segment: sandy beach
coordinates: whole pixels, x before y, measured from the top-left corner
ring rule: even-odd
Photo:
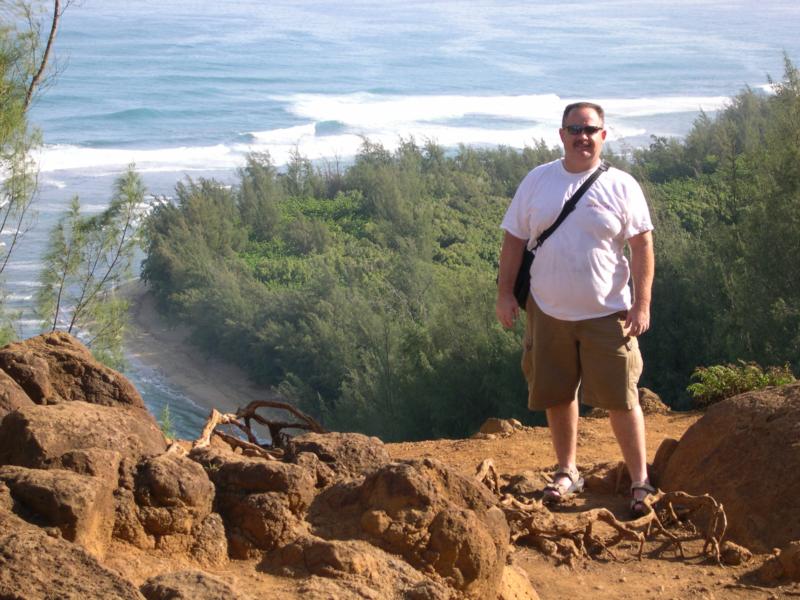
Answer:
[[[137,280],[125,284],[121,291],[130,299],[130,325],[125,337],[125,346],[128,353],[146,365],[158,371],[169,384],[180,391],[199,405],[208,409],[215,408],[223,412],[235,412],[237,407],[244,406],[254,400],[268,399],[267,390],[251,384],[244,372],[237,367],[208,356],[187,341],[190,332],[187,327],[170,322],[156,311],[154,298],[142,281]]]

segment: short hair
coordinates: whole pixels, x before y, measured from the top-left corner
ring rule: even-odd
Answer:
[[[604,111],[602,107],[595,103],[587,102],[583,101],[569,104],[565,108],[562,117],[562,127],[566,127],[566,121],[570,112],[577,109],[581,109],[585,108],[592,109],[597,113],[603,125],[604,125]]]

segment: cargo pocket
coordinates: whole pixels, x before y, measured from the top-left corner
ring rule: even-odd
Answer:
[[[629,337],[625,344],[627,352],[628,387],[634,398],[638,401],[638,383],[643,370],[643,362],[637,339],[636,337]]]

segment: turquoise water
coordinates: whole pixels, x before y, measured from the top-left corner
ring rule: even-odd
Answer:
[[[432,139],[444,145],[469,144],[523,146],[541,138],[555,145],[562,105],[574,99],[592,99],[606,106],[610,142],[621,150],[646,144],[650,135],[684,135],[701,109],[714,112],[746,85],[764,90],[768,73],[778,78],[783,72],[783,52],[800,61],[800,3],[793,1],[637,1],[554,2],[359,1],[345,4],[318,1],[82,0],[65,12],[57,42],[58,78],[40,97],[30,115],[44,133],[37,226],[29,232],[5,275],[10,304],[23,312],[18,325],[24,336],[39,332],[30,310],[48,230],[76,192],[90,213],[106,206],[114,176],[133,161],[153,193],[169,196],[181,176],[213,176],[232,183],[247,151],[269,151],[278,165],[295,149],[313,159],[353,156],[365,136],[393,148],[401,137]],[[156,415],[168,401],[180,435],[193,437],[205,411],[165,384],[157,371],[132,361],[128,373]]]

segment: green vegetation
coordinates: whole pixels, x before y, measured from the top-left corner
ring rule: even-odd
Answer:
[[[785,385],[796,381],[788,365],[780,367],[770,367],[765,370],[756,363],[747,363],[741,361],[737,364],[717,365],[709,367],[698,367],[691,376],[697,382],[688,386],[687,390],[697,406],[705,407],[738,394],[771,386]]]
[[[40,278],[42,284],[37,293],[37,312],[44,322],[44,328],[53,331],[60,329],[73,334],[80,330],[90,333],[91,337],[85,342],[96,358],[117,369],[123,367],[122,341],[127,319],[128,301],[116,293],[117,286],[129,276],[133,255],[139,241],[139,216],[144,199],[144,185],[131,165],[126,172],[117,179],[115,193],[108,207],[96,216],[81,216],[79,198],[73,198],[70,211],[62,217],[52,230]]]
[[[43,2],[20,0],[0,0],[0,103],[0,228],[3,238],[0,248],[0,346],[17,337],[12,322],[18,316],[7,312],[2,282],[3,273],[25,233],[35,222],[35,212],[30,208],[36,192],[37,172],[30,154],[40,143],[40,134],[28,123],[27,112],[39,89],[46,83],[50,76],[48,65],[59,21],[69,1],[62,6],[60,0],[54,0],[52,11],[45,10]]]
[[[210,180],[185,181],[178,186],[176,203],[159,206],[146,222],[144,275],[164,309],[194,326],[194,340],[201,346],[244,367],[257,382],[275,387],[331,428],[361,430],[390,440],[469,435],[489,416],[513,417],[531,423],[518,366],[522,327],[506,332],[495,321],[493,307],[501,218],[517,185],[529,169],[560,154],[541,143],[525,150],[460,148],[451,154],[434,144],[405,140],[394,153],[366,140],[350,168],[316,167],[300,155],[280,174],[265,155],[251,156],[233,190]],[[647,364],[643,382],[675,407],[687,406],[686,385],[696,366],[742,360],[800,368],[800,129],[800,79],[787,58],[785,76],[771,96],[747,89],[713,119],[703,114],[684,141],[658,139],[629,157],[611,156],[613,163],[631,171],[644,185],[656,223],[657,268],[651,331],[641,340]]]
[[[159,423],[160,429],[164,436],[168,440],[172,440],[176,439],[175,431],[168,402],[164,404],[164,405],[160,413],[158,421]]]

